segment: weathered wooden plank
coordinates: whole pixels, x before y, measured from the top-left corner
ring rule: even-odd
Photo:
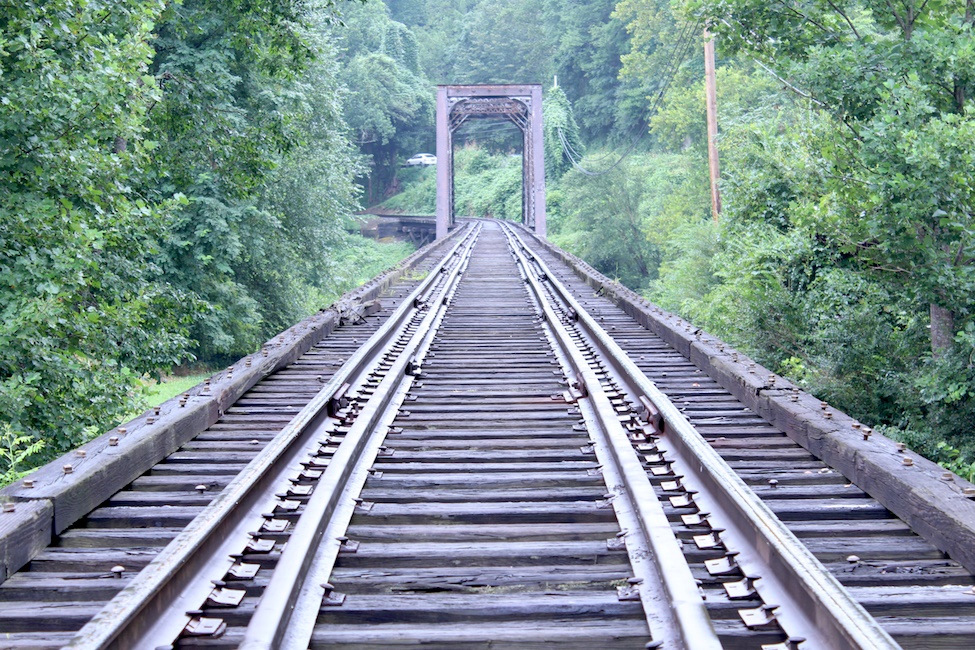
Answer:
[[[42,601],[30,602],[5,602],[0,609],[0,633],[33,632],[54,632],[73,631],[81,628],[101,607],[101,603],[81,602],[46,602]]]
[[[58,650],[68,643],[73,636],[73,632],[35,632],[33,633],[0,633],[0,641],[4,650],[17,650],[21,649],[38,650]]]
[[[193,506],[176,505],[169,507],[156,507],[148,508],[124,506],[120,507],[104,507],[96,509],[87,516],[88,525],[99,527],[113,527],[117,528],[128,527],[162,528],[183,527],[202,511],[203,506]]]
[[[970,619],[951,616],[945,617],[882,617],[877,618],[886,631],[906,650],[971,650],[971,636],[975,630],[975,623]]]
[[[370,543],[362,545],[355,554],[340,555],[338,566],[348,567],[363,566],[437,566],[446,563],[455,565],[488,566],[496,565],[513,566],[554,564],[561,565],[607,563],[629,565],[628,558],[624,550],[608,550],[605,541],[569,541],[565,540],[543,541],[509,541],[498,542],[469,541],[465,542]]]
[[[641,647],[650,639],[645,622],[630,619],[610,621],[578,617],[545,621],[451,625],[376,624],[366,627],[351,625],[317,626],[310,647],[317,648],[372,650],[387,649],[392,646],[417,645],[422,639],[424,648],[485,648],[505,650],[536,650],[556,647],[568,650],[612,649]],[[763,643],[772,643],[782,640],[778,633],[747,634],[742,624],[732,621],[721,621],[716,627],[723,646],[729,650],[741,648],[754,648]]]
[[[363,542],[373,541],[386,542],[400,541],[419,542],[487,541],[517,540],[524,541],[559,540],[571,541],[580,540],[603,541],[614,537],[620,530],[617,522],[589,522],[533,524],[518,524],[506,522],[487,524],[454,524],[447,526],[376,524],[360,523],[355,526],[354,532],[356,540]]]
[[[20,601],[27,602],[37,599],[54,602],[91,602],[109,600],[129,582],[131,575],[118,578],[112,573],[82,574],[34,574],[26,575],[19,573],[10,577],[0,588],[0,610],[8,603]]]
[[[511,502],[481,503],[416,503],[398,504],[376,503],[367,515],[359,516],[380,518],[387,523],[414,523],[417,518],[447,522],[491,523],[500,519],[513,523],[531,523],[605,521],[616,520],[612,508],[600,508],[593,501],[577,501],[573,502],[548,502],[543,504]]]
[[[60,535],[58,541],[59,546],[63,548],[120,548],[129,546],[142,547],[160,547],[166,544],[183,530],[179,527],[125,528],[83,528],[73,527]]]
[[[602,492],[594,489],[593,486],[546,488],[531,488],[530,480],[524,482],[523,486],[518,488],[500,488],[494,485],[488,489],[481,485],[467,489],[459,488],[449,489],[445,488],[425,490],[383,489],[377,485],[369,489],[368,498],[372,501],[384,503],[458,503],[529,502],[536,503],[566,501],[595,501],[602,498]]]
[[[463,624],[490,619],[499,619],[504,621],[531,620],[543,620],[553,617],[605,617],[642,616],[642,608],[639,602],[619,601],[614,588],[600,591],[577,592],[571,590],[529,593],[506,591],[499,594],[484,590],[480,593],[412,593],[405,595],[386,594],[380,595],[361,594],[349,595],[339,613],[333,608],[324,608],[318,619],[319,626],[334,623],[368,625],[391,623],[424,623]]]
[[[50,544],[52,538],[54,507],[49,500],[33,500],[16,503],[14,512],[0,512],[0,584],[38,552]]]

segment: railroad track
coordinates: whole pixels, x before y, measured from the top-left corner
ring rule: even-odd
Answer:
[[[0,646],[12,647],[378,647],[420,643],[435,647],[483,647],[846,648],[970,648],[975,640],[975,602],[971,575],[880,505],[769,424],[604,296],[606,284],[593,288],[523,231],[484,221],[453,238],[444,256],[397,290],[398,300],[367,329],[340,328],[294,365],[259,384],[209,429],[70,528],[0,587]]]

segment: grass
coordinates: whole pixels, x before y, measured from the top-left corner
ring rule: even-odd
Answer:
[[[147,398],[149,407],[156,406],[177,395],[186,391],[212,375],[212,371],[180,377],[171,377],[165,378],[160,382],[153,383],[149,386]]]

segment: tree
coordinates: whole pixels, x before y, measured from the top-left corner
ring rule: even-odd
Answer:
[[[433,148],[434,126],[435,90],[420,69],[420,51],[414,34],[408,27],[391,19],[388,8],[381,2],[374,1],[348,7],[345,13],[340,45],[344,51],[341,81],[350,90],[346,103],[345,119],[354,132],[354,140],[370,166],[367,180],[366,201],[371,205],[383,200],[394,185],[397,168],[402,157]]]
[[[742,51],[779,70],[794,90],[802,93],[835,120],[836,128],[823,142],[823,199],[804,224],[831,238],[842,252],[855,257],[867,270],[905,286],[914,299],[930,305],[931,346],[936,355],[949,349],[960,326],[970,318],[970,297],[975,289],[972,254],[975,199],[972,141],[975,130],[975,115],[968,101],[975,89],[975,44],[972,27],[975,16],[972,2],[840,2],[815,0],[801,5],[767,3],[750,0],[720,0],[689,6],[717,19],[713,26],[725,51]]]
[[[582,144],[572,107],[561,88],[553,87],[548,90],[544,99],[544,146],[545,170],[547,180],[555,180],[561,177],[572,165],[573,158],[577,162],[583,157],[585,149]]]
[[[191,326],[197,356],[209,360],[238,356],[254,349],[262,340],[308,312],[300,297],[309,277],[321,277],[328,266],[324,236],[355,200],[345,177],[351,177],[357,168],[345,142],[347,129],[335,107],[342,92],[332,62],[337,55],[325,36],[333,18],[328,10],[314,11],[301,0],[185,0],[169,7],[155,33],[152,71],[164,92],[149,116],[152,130],[159,143],[143,185],[145,192],[161,199],[179,191],[189,199],[168,232],[158,260],[167,282],[199,297],[208,308]],[[294,176],[324,170],[325,164],[334,165],[333,171],[308,183],[327,183],[322,190],[335,190],[337,200],[316,206],[294,194]],[[297,256],[314,261],[309,264],[281,264]],[[290,186],[291,197],[272,198]]]
[[[159,269],[153,262],[180,196],[161,202],[148,201],[135,185],[154,145],[145,126],[146,116],[161,92],[149,72],[151,32],[164,7],[162,1],[124,0],[108,6],[101,2],[53,0],[5,5],[0,20],[0,272],[0,416],[11,439],[49,440],[44,452],[50,457],[84,440],[91,426],[116,420],[138,403],[137,385],[141,376],[178,361],[187,349],[184,318],[192,310],[192,300],[179,290],[159,281]]]

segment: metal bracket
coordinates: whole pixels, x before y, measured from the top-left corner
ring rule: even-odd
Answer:
[[[346,537],[340,537],[339,540],[341,544],[339,549],[339,553],[349,554],[353,554],[357,552],[360,545],[360,542],[356,540],[352,540]]]
[[[719,535],[719,531],[716,530],[709,533],[701,535],[694,535],[693,540],[698,548],[702,550],[708,550],[712,549],[723,548],[724,545]]]
[[[640,414],[642,419],[655,429],[655,433],[663,432],[663,421],[660,411],[646,395],[640,395],[639,400],[643,408]]]
[[[760,578],[756,577],[746,577],[739,581],[724,582],[723,586],[727,594],[729,599],[745,599],[754,598],[757,594],[753,583]]]
[[[708,519],[711,513],[705,513],[699,512],[697,513],[690,513],[681,515],[682,524],[689,527],[702,526],[710,526]]]
[[[370,512],[374,506],[374,502],[365,501],[361,498],[357,498],[355,507],[357,511],[364,512]]]
[[[405,373],[408,376],[418,377],[422,374],[421,365],[414,356],[409,359],[406,366]]]
[[[329,583],[323,583],[321,586],[325,591],[323,599],[322,606],[341,606],[346,601],[346,594],[334,591],[334,586]]]
[[[252,554],[265,554],[270,553],[273,549],[276,542],[272,539],[266,539],[255,537],[248,542],[246,549],[246,552]]]
[[[301,502],[296,500],[285,499],[276,504],[274,511],[276,513],[281,513],[294,512],[301,506]]]
[[[206,601],[206,606],[214,608],[231,608],[238,607],[246,594],[246,590],[230,589],[222,587],[215,587],[209,595]]]
[[[697,506],[693,498],[693,494],[689,492],[684,494],[669,497],[669,500],[673,508],[693,508]]]
[[[347,391],[351,388],[349,383],[345,383],[329,398],[326,409],[329,417],[336,417],[339,410],[348,406],[349,400],[346,395]]]
[[[738,572],[739,568],[733,557],[738,553],[730,553],[722,557],[704,561],[704,563],[707,570],[710,575],[715,576],[729,575]]]
[[[641,599],[639,585],[626,585],[617,587],[617,596],[619,601],[638,601]]]
[[[255,578],[261,567],[261,565],[256,563],[251,563],[237,562],[229,569],[227,575],[234,580],[251,580]]]
[[[227,628],[227,625],[224,619],[198,616],[193,616],[183,630],[182,635],[192,637],[200,637],[205,636],[214,638],[218,638],[224,634]]]
[[[750,629],[772,626],[776,623],[776,617],[773,610],[777,609],[779,605],[763,605],[757,608],[739,610],[739,615],[742,619],[745,625]]]
[[[680,492],[683,488],[681,482],[677,477],[673,480],[666,480],[661,482],[660,485],[661,490],[668,492]]]
[[[264,521],[261,527],[261,533],[282,533],[286,531],[290,524],[290,521],[286,519],[271,518]]]
[[[310,484],[295,484],[290,486],[287,492],[287,495],[293,497],[305,497],[310,496],[314,489],[314,486]]]

